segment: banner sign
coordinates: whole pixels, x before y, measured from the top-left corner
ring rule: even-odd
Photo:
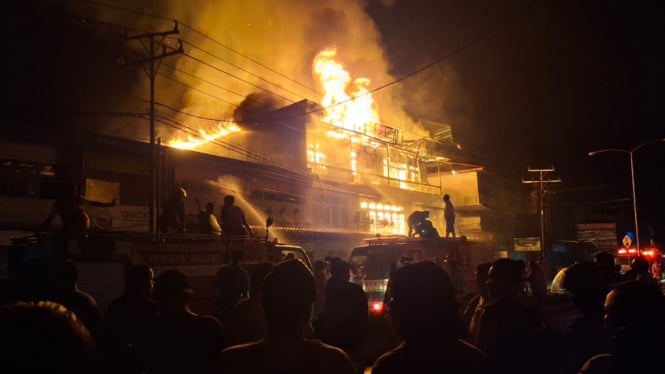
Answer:
[[[534,252],[541,251],[540,237],[523,237],[521,238],[514,238],[514,250],[517,252]]]

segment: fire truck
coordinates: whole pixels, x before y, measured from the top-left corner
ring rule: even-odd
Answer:
[[[660,250],[654,247],[650,247],[642,249],[638,252],[637,248],[633,247],[627,248],[624,247],[616,249],[615,254],[615,264],[621,266],[621,272],[624,273],[630,269],[631,263],[636,257],[641,256],[647,260],[651,266],[654,262],[662,263],[662,257]]]
[[[368,309],[371,314],[381,315],[385,310],[384,301],[388,287],[389,278],[392,271],[411,262],[420,261],[434,261],[441,264],[454,262],[460,273],[462,285],[468,288],[475,286],[474,277],[475,266],[480,263],[493,261],[494,250],[477,242],[469,241],[464,237],[452,239],[448,238],[427,238],[400,236],[399,235],[364,239],[364,244],[353,249],[350,256],[349,262],[354,273],[353,280],[362,286],[368,300]],[[454,284],[456,279],[451,279]]]
[[[255,265],[265,261],[275,263],[287,258],[301,259],[311,270],[312,265],[308,254],[299,246],[280,243],[276,239],[270,240],[266,237],[233,237],[193,234],[155,234],[135,232],[114,232],[92,231],[77,240],[70,241],[68,248],[68,256],[76,265],[79,271],[78,287],[91,295],[96,299],[101,310],[105,310],[106,305],[124,292],[125,273],[128,267],[134,264],[148,264],[157,275],[167,269],[178,269],[188,276],[190,284],[195,291],[191,306],[194,311],[208,314],[214,311],[214,287],[217,270],[231,261],[231,252],[240,250],[244,255],[241,263],[250,273]],[[12,282],[18,280],[25,265],[34,259],[52,256],[52,251],[47,234],[15,238],[9,250],[8,261],[8,279]]]

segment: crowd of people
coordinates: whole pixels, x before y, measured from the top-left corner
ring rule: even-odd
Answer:
[[[349,264],[339,257],[315,261],[314,271],[297,259],[261,264],[248,273],[237,255],[232,263],[220,269],[217,276],[216,313],[200,316],[189,307],[194,293],[187,276],[174,268],[156,275],[148,265],[133,265],[126,271],[125,291],[109,304],[103,314],[92,297],[77,288],[78,271],[72,262],[58,258],[33,260],[23,271],[20,286],[13,295],[5,295],[0,312],[0,334],[4,343],[0,353],[1,366],[9,372],[50,370],[73,373],[361,373],[369,369],[373,373],[627,373],[658,372],[665,368],[665,299],[659,285],[643,275],[639,260],[632,273],[620,274],[600,256],[596,262],[575,264],[567,269],[563,284],[571,299],[567,319],[557,315],[567,309],[553,307],[541,291],[544,277],[537,262],[530,264],[505,258],[476,266],[477,293],[465,306],[446,266],[432,261],[414,261],[393,271],[389,283],[388,313],[380,318],[390,323],[389,345],[377,352],[368,336],[371,328],[367,299],[360,285],[353,282]]]

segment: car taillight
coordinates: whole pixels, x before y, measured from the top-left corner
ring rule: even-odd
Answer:
[[[381,313],[383,310],[383,303],[381,302],[372,302],[370,306],[370,311],[374,313]]]

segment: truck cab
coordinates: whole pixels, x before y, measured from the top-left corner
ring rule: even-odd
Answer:
[[[404,236],[389,236],[376,238],[364,239],[364,244],[353,249],[348,260],[354,274],[353,280],[362,286],[368,300],[368,309],[371,314],[382,314],[385,310],[385,299],[391,273],[395,270],[412,262],[429,260],[439,263],[445,259],[454,260],[464,268],[471,266],[464,250],[466,246],[466,239],[462,238],[457,239],[437,238],[411,238]]]

